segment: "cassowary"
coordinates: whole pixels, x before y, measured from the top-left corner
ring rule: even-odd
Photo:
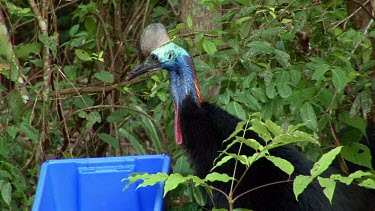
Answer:
[[[151,71],[164,69],[168,70],[170,78],[170,93],[173,99],[175,111],[174,128],[176,143],[184,146],[195,167],[196,176],[204,178],[213,166],[214,161],[218,156],[220,151],[226,147],[223,141],[231,135],[240,120],[222,109],[203,100],[199,87],[192,58],[185,49],[170,41],[163,24],[151,24],[144,31],[141,37],[141,48],[143,53],[148,56],[145,61],[134,69],[128,76],[128,80]],[[254,189],[236,200],[235,207],[257,210],[349,210],[375,210],[375,197],[367,190],[354,185],[347,186],[343,184],[337,184],[332,205],[324,195],[322,189],[317,182],[313,182],[299,197],[297,202],[294,195],[292,182],[281,182],[290,179],[288,175],[283,172],[272,163],[265,159],[260,159],[252,166],[243,179],[236,190],[235,195]],[[292,163],[295,169],[291,179],[298,175],[307,175],[314,164],[292,146],[284,146],[270,150],[270,154],[287,160]],[[214,198],[213,203],[209,203],[208,207],[227,208],[228,204],[227,199],[218,192],[214,191]],[[234,163],[230,162],[218,169],[219,172],[233,175]],[[255,133],[250,131],[246,133],[246,138],[252,138],[264,145],[264,141]],[[216,187],[228,193],[230,189],[230,183],[214,183]],[[323,175],[324,177],[341,172],[331,167]],[[243,146],[241,154],[253,155],[254,150]],[[244,172],[244,168],[239,167],[236,175],[240,175]],[[232,153],[236,153],[238,149],[234,148]],[[277,183],[273,185],[266,184]]]

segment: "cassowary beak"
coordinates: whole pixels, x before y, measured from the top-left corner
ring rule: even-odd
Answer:
[[[153,71],[161,70],[161,64],[155,61],[150,59],[146,59],[146,60],[137,66],[128,74],[127,81],[129,81],[139,76],[147,73]]]

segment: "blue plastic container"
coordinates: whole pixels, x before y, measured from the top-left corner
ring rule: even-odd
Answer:
[[[32,211],[136,211],[158,211],[164,209],[163,196],[163,188],[164,184],[159,184],[142,188],[136,189],[137,183],[132,185],[127,189],[123,190],[127,182],[120,182],[134,172],[140,172],[155,173],[160,172],[169,173],[171,158],[165,155],[143,155],[141,156],[112,157],[98,158],[74,159],[51,160],[46,162],[42,165],[33,207]]]

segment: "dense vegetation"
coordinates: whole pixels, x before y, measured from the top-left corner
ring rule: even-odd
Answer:
[[[315,161],[328,149],[338,146],[344,146],[341,151],[342,158],[372,169],[369,150],[359,142],[365,132],[367,121],[372,121],[375,57],[373,46],[375,34],[371,7],[350,5],[350,1],[287,1],[199,0],[200,6],[220,13],[215,20],[221,24],[221,28],[203,32],[194,30],[194,14],[182,21],[178,16],[181,5],[176,0],[146,1],[94,1],[2,0],[0,4],[0,185],[1,192],[0,207],[10,210],[28,209],[33,201],[40,165],[45,160],[55,158],[110,156],[163,153],[171,154],[174,161],[174,171],[185,175],[193,173],[183,150],[174,144],[173,123],[173,104],[168,93],[168,79],[166,71],[152,76],[152,80],[139,79],[126,84],[125,76],[141,58],[138,51],[139,36],[145,26],[153,22],[161,22],[166,25],[175,42],[185,47],[194,58],[201,88],[206,100],[212,102],[245,120],[250,114],[260,111],[263,119],[274,121],[284,129],[302,122],[306,123],[305,131],[319,138],[322,147],[310,143],[298,144],[308,157]],[[200,190],[182,187],[172,194],[171,206],[197,207],[196,201],[202,205]]]

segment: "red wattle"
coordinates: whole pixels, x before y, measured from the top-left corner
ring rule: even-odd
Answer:
[[[183,137],[182,136],[180,124],[179,117],[179,109],[177,104],[174,105],[175,109],[175,113],[174,124],[174,128],[176,143],[177,145],[181,145],[183,141]]]

